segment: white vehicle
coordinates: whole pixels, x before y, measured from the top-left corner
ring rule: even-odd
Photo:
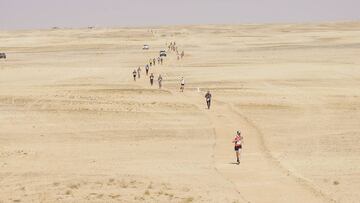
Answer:
[[[143,45],[143,50],[148,50],[149,49],[149,45]]]
[[[161,50],[160,53],[160,57],[166,57],[167,56],[165,50]]]

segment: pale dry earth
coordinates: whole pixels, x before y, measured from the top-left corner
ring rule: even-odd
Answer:
[[[0,61],[0,202],[347,202],[360,202],[360,170],[360,23],[345,23],[250,25],[214,25],[148,28],[70,29],[15,31],[0,31],[0,52],[7,52],[8,59]],[[162,66],[151,67],[150,71],[164,76],[164,88],[151,87],[143,71],[141,80],[132,82],[131,71],[155,56],[169,41],[176,41],[180,50],[185,50],[185,58],[178,61],[174,53],[170,53]],[[231,140],[239,128],[246,137],[240,166],[235,164],[235,156]],[[205,108],[204,92],[211,90],[214,98],[211,111]],[[184,93],[179,92],[180,77],[185,76],[186,88]],[[142,50],[142,44],[150,44],[150,51]]]

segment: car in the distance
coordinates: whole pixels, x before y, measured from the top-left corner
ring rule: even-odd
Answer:
[[[161,50],[160,53],[160,57],[166,57],[167,55],[165,51],[166,50]]]
[[[149,45],[143,45],[143,49],[142,47],[143,50],[148,50],[149,49]]]

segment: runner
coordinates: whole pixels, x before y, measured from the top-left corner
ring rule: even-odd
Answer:
[[[134,81],[136,81],[136,77],[137,73],[135,69],[134,68],[133,75]]]
[[[148,76],[149,69],[149,65],[147,64],[145,67],[146,72],[146,76]]]
[[[138,67],[137,72],[138,78],[140,78],[140,75],[141,69],[142,68]]]
[[[156,61],[154,57],[153,62],[154,67],[156,65]]]
[[[150,66],[152,66],[152,61],[150,61]]]
[[[153,85],[154,76],[152,72],[150,75],[150,83],[152,87]]]
[[[161,74],[159,74],[158,79],[159,89],[163,88],[162,87],[162,82],[163,78],[162,78]]]
[[[162,66],[163,63],[163,58],[161,56],[160,60]]]
[[[160,64],[160,57],[157,58],[158,64]]]
[[[210,110],[211,100],[212,94],[211,96],[210,91],[207,91],[207,92],[205,96],[208,110],[209,108]]]
[[[182,93],[184,91],[185,81],[183,77],[182,77],[181,82],[181,86],[180,89]]]
[[[240,155],[243,143],[243,137],[241,136],[241,132],[239,131],[237,131],[237,134],[234,139],[233,142],[235,144],[234,149],[236,153],[237,163],[238,164],[240,164]]]

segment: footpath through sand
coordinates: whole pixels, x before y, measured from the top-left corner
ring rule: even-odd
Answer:
[[[336,202],[326,195],[319,189],[308,181],[285,167],[275,158],[271,155],[271,151],[264,142],[264,135],[258,127],[244,114],[234,107],[234,104],[220,97],[213,99],[211,109],[207,110],[204,97],[205,92],[197,88],[185,89],[185,92],[180,92],[176,87],[164,88],[171,93],[179,101],[197,106],[206,116],[209,120],[212,126],[214,136],[212,153],[214,170],[232,186],[243,202]],[[235,154],[233,147],[232,140],[237,130],[241,130],[244,137],[244,144],[240,166],[235,161]],[[174,60],[170,65],[175,66]]]
[[[273,158],[264,143],[262,132],[250,120],[235,109],[232,104],[223,102],[217,99],[213,99],[211,109],[207,111],[204,96],[205,92],[198,92],[194,90],[187,90],[183,93],[173,90],[168,90],[182,102],[196,104],[209,119],[214,130],[214,141],[213,150],[214,168],[218,173],[223,178],[233,185],[242,202],[336,202],[328,197],[315,187],[302,178],[282,166],[280,162]],[[241,130],[245,138],[240,165],[236,165],[235,157],[235,153],[232,148],[232,139],[237,129]]]
[[[205,92],[198,89],[186,89],[182,92],[175,88],[164,88],[168,91],[179,101],[197,106],[206,116],[209,120],[212,126],[214,136],[212,153],[214,170],[230,184],[234,186],[234,189],[239,196],[239,200],[243,202],[336,202],[321,192],[318,188],[285,167],[271,155],[270,151],[266,146],[263,138],[264,134],[260,130],[252,121],[240,112],[229,102],[221,98],[214,98],[212,102],[212,106],[209,111],[206,107],[204,96]],[[244,137],[244,147],[242,152],[241,163],[237,165],[233,148],[232,140],[237,130],[241,130]],[[175,63],[170,64],[175,66]]]

